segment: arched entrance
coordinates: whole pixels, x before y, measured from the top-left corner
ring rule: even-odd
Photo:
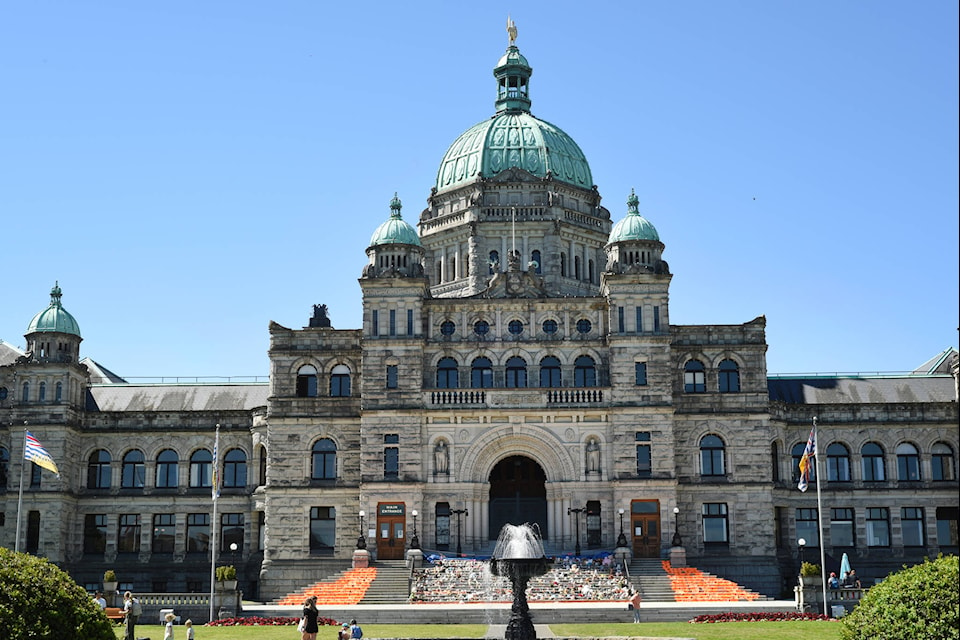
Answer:
[[[489,503],[489,539],[496,540],[504,524],[536,523],[539,527],[543,540],[550,538],[547,524],[546,477],[543,468],[536,462],[528,457],[515,455],[506,458],[497,463],[492,470],[489,477],[490,486]]]

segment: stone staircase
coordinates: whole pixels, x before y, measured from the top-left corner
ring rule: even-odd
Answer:
[[[628,568],[631,584],[641,594],[642,602],[675,602],[671,579],[664,569],[661,560],[656,558],[632,558]]]
[[[409,568],[407,568],[405,560],[377,560],[376,565],[377,572],[375,578],[369,586],[360,603],[366,605],[389,604],[407,604],[409,592]]]

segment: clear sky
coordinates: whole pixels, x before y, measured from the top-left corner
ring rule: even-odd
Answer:
[[[26,325],[47,303],[55,280],[83,333],[81,352],[131,380],[143,376],[266,376],[269,321],[296,328],[306,325],[314,303],[326,303],[335,329],[360,328],[362,308],[358,283],[370,234],[389,214],[389,200],[398,192],[406,221],[416,224],[447,148],[464,130],[494,114],[494,66],[506,47],[508,12],[519,27],[517,44],[532,66],[532,113],[572,135],[586,155],[605,205],[618,221],[634,188],[643,214],[658,230],[673,274],[670,314],[673,324],[733,324],[766,315],[769,372],[908,371],[958,341],[958,3],[954,0],[755,0],[483,2],[159,1],[36,1],[7,3],[0,16],[0,225],[3,231],[0,339],[23,348]]]

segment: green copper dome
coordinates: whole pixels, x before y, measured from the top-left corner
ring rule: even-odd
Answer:
[[[404,244],[421,246],[421,241],[415,229],[401,218],[401,203],[396,193],[390,203],[391,213],[390,218],[379,226],[372,234],[369,247],[387,244]]]
[[[529,80],[533,70],[513,43],[516,35],[515,26],[511,34],[510,45],[493,72],[498,81],[497,114],[490,119],[475,125],[458,137],[448,149],[439,167],[436,186],[438,192],[462,186],[480,177],[491,177],[505,169],[517,167],[543,179],[549,174],[552,178],[581,188],[592,189],[594,181],[585,156],[574,140],[558,127],[530,114]]]
[[[609,243],[641,240],[660,241],[658,233],[654,226],[639,213],[638,207],[639,201],[632,189],[627,202],[628,206],[628,212],[625,218],[616,223],[609,236]]]
[[[78,324],[72,315],[63,308],[60,301],[62,294],[57,282],[50,293],[51,299],[49,306],[34,317],[27,328],[26,335],[38,332],[54,332],[81,336]]]

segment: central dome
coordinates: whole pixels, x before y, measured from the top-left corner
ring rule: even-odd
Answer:
[[[577,143],[560,128],[531,114],[528,90],[532,69],[512,41],[494,70],[494,76],[498,79],[497,114],[490,119],[475,125],[458,137],[448,149],[440,165],[436,186],[438,192],[460,187],[480,177],[489,178],[505,169],[516,167],[542,178],[549,177],[584,189],[593,189],[593,179],[587,160]]]

